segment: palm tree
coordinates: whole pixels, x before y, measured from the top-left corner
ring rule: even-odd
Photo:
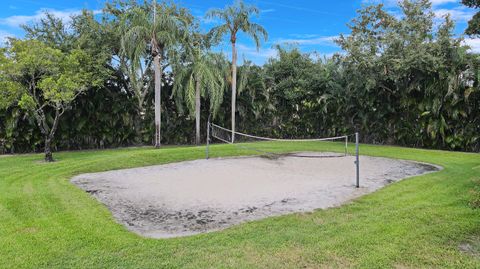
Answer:
[[[140,59],[148,52],[149,56],[153,58],[155,91],[155,148],[160,147],[161,133],[161,92],[163,71],[162,62],[168,49],[175,45],[184,35],[184,22],[175,6],[164,3],[157,5],[155,0],[152,4],[143,6],[138,5],[134,5],[129,11],[124,14],[123,21],[124,33],[122,39],[122,48],[130,58],[132,63],[137,65],[141,63]]]
[[[186,102],[188,108],[191,114],[195,114],[196,126],[196,144],[200,145],[200,123],[201,97],[208,96],[210,103],[210,109],[214,117],[215,116],[223,100],[223,96],[225,76],[225,62],[223,55],[207,52],[208,46],[206,37],[199,34],[194,33],[185,45],[185,50],[182,56],[184,62],[175,66],[175,81],[173,93],[178,97]]]
[[[242,0],[238,0],[233,5],[225,7],[224,9],[212,9],[207,12],[207,18],[223,20],[224,24],[215,27],[210,30],[210,35],[219,38],[229,34],[231,45],[232,43],[232,81],[231,85],[232,93],[232,109],[231,113],[232,129],[232,144],[235,139],[235,121],[236,103],[237,81],[237,54],[236,45],[238,32],[241,31],[245,33],[252,38],[255,42],[257,50],[259,49],[261,36],[266,42],[268,36],[267,32],[261,25],[251,22],[251,15],[258,15],[260,12],[258,8],[254,6],[245,4]]]

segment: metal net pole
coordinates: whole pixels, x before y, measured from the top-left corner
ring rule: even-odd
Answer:
[[[348,136],[346,136],[345,139],[345,156],[349,155],[348,154]]]
[[[356,187],[359,188],[360,186],[360,170],[359,153],[359,133],[357,132],[355,133],[356,153],[356,158],[355,162],[356,166]]]
[[[207,122],[207,133],[206,150],[206,158],[208,161],[209,157],[209,152],[210,136],[210,115]]]

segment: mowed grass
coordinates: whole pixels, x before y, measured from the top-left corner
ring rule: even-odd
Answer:
[[[107,208],[68,181],[72,176],[82,173],[151,165],[203,158],[205,154],[205,147],[168,147],[158,150],[147,148],[55,153],[56,163],[43,163],[41,154],[6,157],[0,157],[0,267],[7,268],[262,268],[338,268],[351,267],[374,268],[417,268],[421,267],[480,268],[480,210],[469,207],[469,191],[480,177],[480,155],[474,154],[362,145],[361,154],[413,160],[438,164],[445,168],[440,172],[412,178],[393,184],[341,207],[304,214],[294,214],[242,224],[223,231],[189,237],[164,240],[146,239],[128,231],[114,220]],[[273,142],[260,145],[265,149],[281,152],[308,150],[343,152],[343,145],[330,143],[279,143]],[[211,157],[253,154],[230,145],[215,145],[211,147]]]

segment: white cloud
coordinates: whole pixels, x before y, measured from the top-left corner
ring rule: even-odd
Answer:
[[[284,8],[297,10],[305,12],[323,14],[334,15],[337,13],[334,13],[326,11],[319,9],[313,9],[311,6],[307,5],[303,6],[299,5],[295,5],[298,4],[294,1],[290,1],[290,3],[288,4],[279,3],[278,1],[271,1],[261,0],[262,3],[270,5],[275,5],[275,6]]]
[[[197,16],[197,17],[202,23],[207,24],[220,24],[223,22],[220,19],[216,18],[206,18],[208,17],[201,15],[203,16]]]
[[[237,44],[238,52],[239,55],[243,55],[251,57],[263,59],[266,59],[277,56],[277,50],[272,48],[261,48],[257,51],[256,47],[253,46],[253,47],[242,44]]]
[[[437,6],[450,3],[457,3],[460,1],[458,0],[430,0],[433,6]]]
[[[70,21],[72,16],[80,14],[83,11],[74,9],[61,10],[49,9],[41,9],[36,11],[34,15],[17,15],[4,18],[0,18],[0,25],[5,25],[11,27],[19,27],[22,25],[31,23],[37,21],[41,19],[45,16],[45,12],[48,12],[58,18],[67,23]],[[98,14],[102,11],[98,10],[94,10],[94,14]]]
[[[438,9],[434,10],[435,16],[439,18],[441,18],[449,14],[451,18],[455,21],[463,21],[461,22],[467,21],[471,19],[475,13],[475,11],[471,9],[469,9],[462,7],[455,7],[457,8],[447,9]]]
[[[398,6],[399,0],[362,0],[362,3],[365,4],[369,5],[370,4],[379,4],[381,3],[388,7],[397,6]],[[438,6],[451,3],[459,3],[459,0],[430,0],[430,1],[434,7],[437,6]]]
[[[304,39],[319,37],[318,36],[318,34],[291,34],[289,35],[295,38]]]
[[[303,35],[307,38],[286,39],[279,39],[275,42],[278,44],[286,43],[290,44],[305,45],[318,45],[337,46],[334,42],[334,40],[339,37],[337,36],[325,36],[307,35]]]
[[[383,4],[388,7],[397,6],[398,4],[398,0],[362,0],[362,4],[368,5],[372,5]]]
[[[0,46],[4,45],[8,39],[8,37],[14,37],[14,35],[10,33],[3,30],[0,30]]]
[[[470,38],[465,38],[464,43],[466,45],[470,47],[470,51],[477,53],[480,53],[480,39]]]
[[[269,13],[274,12],[277,10],[273,9],[264,9],[259,11],[262,13]]]
[[[244,59],[249,60],[256,64],[261,65],[265,63],[269,58],[274,58],[278,56],[277,50],[273,48],[261,47],[258,51],[254,45],[248,45],[241,43],[237,43],[236,45],[239,63]],[[222,54],[229,59],[231,59],[231,48],[229,44],[225,46],[219,46],[213,49],[216,52]]]

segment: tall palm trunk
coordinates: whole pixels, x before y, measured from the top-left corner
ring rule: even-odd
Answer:
[[[143,135],[142,133],[143,129],[143,125],[145,112],[145,108],[144,106],[139,104],[137,108],[137,113],[135,116],[134,128],[135,130],[135,144],[137,145],[141,145],[143,142]]]
[[[154,61],[155,91],[155,98],[154,96],[155,102],[155,147],[158,148],[161,146],[160,139],[161,141],[161,89],[162,69],[160,65],[161,63],[161,55],[160,53],[154,57]]]
[[[199,145],[200,143],[200,121],[201,101],[201,95],[200,88],[201,84],[200,83],[200,79],[196,78],[195,81],[196,85],[195,86],[196,90],[195,95],[195,108],[196,128],[196,145]]]
[[[232,131],[231,138],[231,142],[234,143],[235,139],[235,121],[236,103],[236,99],[237,79],[237,54],[235,40],[234,42],[232,37],[232,100],[231,115]]]

